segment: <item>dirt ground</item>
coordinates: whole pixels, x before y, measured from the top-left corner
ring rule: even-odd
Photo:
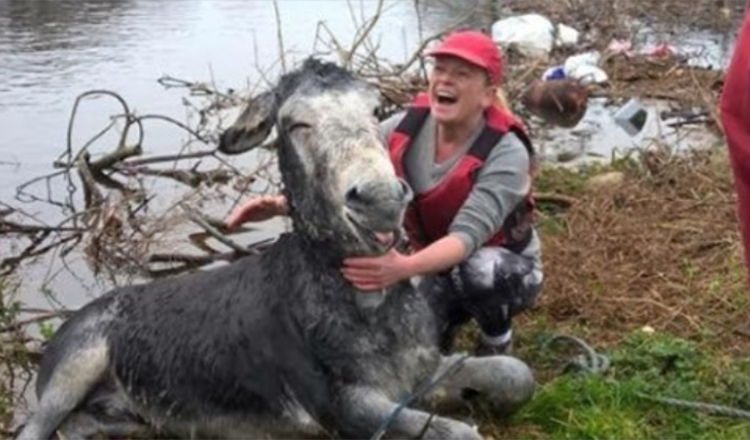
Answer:
[[[584,327],[594,343],[617,342],[634,330],[647,326],[692,339],[705,336],[720,337],[727,352],[746,353],[750,345],[750,327],[747,322],[748,295],[744,293],[745,281],[735,210],[735,195],[725,151],[718,150],[677,158],[658,152],[645,156],[643,166],[625,173],[625,182],[574,196],[576,201],[565,213],[542,220],[546,282],[539,310],[561,328]]]

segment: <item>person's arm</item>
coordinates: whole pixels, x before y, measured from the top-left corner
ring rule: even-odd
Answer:
[[[501,229],[507,217],[519,203],[523,203],[530,189],[531,181],[529,170],[530,158],[525,146],[516,134],[508,133],[490,153],[478,174],[474,187],[449,228],[449,232],[464,241],[468,256],[481,246]]]
[[[346,278],[359,289],[365,291],[372,291],[384,288],[417,275],[436,273],[452,267],[466,259],[467,255],[466,248],[463,240],[454,235],[450,234],[415,253],[407,256],[393,249],[382,256],[376,257],[346,258],[342,271]]]
[[[264,221],[277,216],[289,215],[289,208],[285,196],[281,195],[268,195],[252,199],[244,203],[233,211],[225,221],[226,226],[231,229],[236,228],[247,222],[257,222]],[[399,124],[405,113],[406,112],[399,112],[386,119],[379,124],[379,128],[382,139],[385,145],[386,140]]]
[[[739,34],[733,56],[725,77],[723,90],[720,103],[721,121],[727,141],[738,199],[737,206],[745,256],[745,261],[750,275],[750,2],[748,2],[744,24]],[[748,282],[750,285],[750,276]]]
[[[266,195],[252,199],[244,203],[232,212],[225,222],[226,226],[230,229],[234,229],[247,222],[260,222],[278,216],[289,214],[289,208],[285,195]]]

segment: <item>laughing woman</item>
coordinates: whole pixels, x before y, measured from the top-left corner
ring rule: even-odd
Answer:
[[[474,318],[484,334],[476,348],[476,355],[504,354],[510,350],[512,338],[511,317],[533,305],[542,288],[541,243],[533,225],[532,181],[533,149],[524,127],[500,100],[503,75],[503,62],[500,50],[490,37],[480,32],[463,31],[452,34],[426,55],[433,60],[427,92],[418,96],[408,110],[383,122],[382,127],[396,172],[414,189],[415,197],[406,215],[405,225],[412,251],[404,254],[393,248],[380,257],[349,258],[341,269],[347,279],[362,291],[376,291],[402,280],[418,276],[442,324],[441,347],[448,352],[458,327]],[[227,222],[230,227],[249,221],[258,221],[287,212],[286,200],[276,195],[249,201],[230,216]]]

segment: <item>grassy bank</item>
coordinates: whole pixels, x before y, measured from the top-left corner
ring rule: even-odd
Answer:
[[[748,296],[734,210],[735,197],[725,149],[719,145],[714,150],[683,157],[661,152],[649,153],[640,160],[621,160],[609,166],[572,171],[558,168],[542,170],[536,184],[542,195],[540,222],[545,249],[546,285],[540,304],[517,323],[517,354],[530,363],[540,382],[540,390],[530,405],[510,421],[497,420],[487,413],[473,415],[484,422],[485,433],[494,438],[615,439],[655,439],[660,438],[731,439],[750,438],[750,362],[746,355],[750,346],[750,333],[747,322]],[[610,360],[608,370],[591,374],[569,364],[583,351],[568,344],[546,344],[554,334],[575,335]],[[692,409],[663,402],[662,397],[715,404],[746,411],[742,414],[711,414],[708,407]]]

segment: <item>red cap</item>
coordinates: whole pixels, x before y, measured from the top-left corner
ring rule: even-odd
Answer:
[[[452,56],[457,57],[486,70],[489,76],[490,82],[495,85],[500,84],[502,79],[503,63],[502,56],[499,48],[489,36],[481,32],[475,31],[461,31],[450,34],[447,38],[446,37],[438,47],[427,52],[426,56]]]

